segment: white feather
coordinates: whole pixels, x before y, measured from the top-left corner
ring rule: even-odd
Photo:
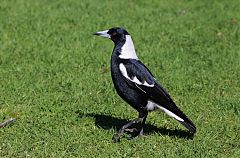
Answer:
[[[148,84],[146,81],[142,84],[145,86],[150,87],[154,87],[154,84],[150,84],[152,85]]]
[[[135,75],[132,80],[134,82],[140,85],[142,84]]]
[[[163,107],[149,100],[146,107],[147,107],[147,110],[151,111],[157,108],[161,109],[162,110],[171,117],[172,117],[179,121],[184,122],[184,120],[170,111]]]
[[[124,45],[122,46],[120,55],[118,56],[122,59],[137,59],[138,61],[138,58],[135,51],[134,45],[132,39],[130,35],[126,35],[126,41]]]
[[[134,78],[132,79],[127,75],[127,71],[126,68],[123,63],[120,63],[119,66],[119,68],[123,76],[129,80],[139,85],[145,85],[143,86],[153,87],[154,85],[153,83],[152,85],[148,84],[145,80],[144,83],[140,82],[136,76],[132,77]]]
[[[148,111],[152,111],[157,108],[157,105],[154,103],[150,101],[148,101],[147,106],[146,106]]]

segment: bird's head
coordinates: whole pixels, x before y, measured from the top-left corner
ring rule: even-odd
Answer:
[[[100,31],[93,34],[96,35],[107,38],[111,39],[114,43],[117,43],[125,40],[126,39],[126,35],[130,35],[129,34],[125,29],[117,27],[113,27],[115,28],[112,28],[108,30]]]

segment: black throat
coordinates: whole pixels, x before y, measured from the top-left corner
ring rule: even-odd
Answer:
[[[122,46],[124,45],[126,40],[121,40],[123,41],[114,42],[115,45],[114,46],[113,51],[111,57],[111,74],[113,82],[117,80],[117,78],[119,78],[118,74],[119,75],[120,74],[119,65],[121,63],[122,59],[120,58],[119,57],[119,56],[121,53]]]
[[[121,50],[126,41],[124,38],[123,40],[115,42],[114,41],[114,46],[111,58],[111,64],[115,64],[113,63],[116,62],[118,60],[120,53],[121,55]]]

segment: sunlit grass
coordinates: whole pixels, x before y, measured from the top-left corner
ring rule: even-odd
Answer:
[[[240,41],[239,37],[240,31],[239,1],[176,1],[172,0],[168,1],[86,1],[64,0],[55,1],[19,0],[1,0],[0,6],[0,122],[13,117],[17,120],[5,127],[0,129],[0,157],[152,157],[238,157],[240,153],[240,119]],[[193,121],[197,127],[197,133],[193,139],[188,139],[184,128],[179,123],[160,112],[151,113],[147,120],[147,137],[129,140],[124,137],[120,143],[112,143],[111,137],[121,125],[137,116],[137,112],[119,98],[112,85],[109,69],[110,59],[113,44],[108,40],[91,36],[93,32],[107,29],[115,26],[123,26],[132,35],[139,58],[144,62],[169,92],[178,105]]]

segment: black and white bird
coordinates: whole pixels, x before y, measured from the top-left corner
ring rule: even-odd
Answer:
[[[142,126],[138,131],[138,135],[141,136],[143,135],[143,127],[145,123],[148,113],[153,110],[160,109],[170,116],[174,118],[184,126],[192,133],[196,133],[196,128],[192,121],[178,108],[166,90],[160,85],[152,74],[149,70],[137,57],[132,39],[129,33],[125,29],[117,27],[115,27],[108,30],[97,32],[93,34],[111,39],[115,45],[112,53],[111,60],[111,74],[113,83],[116,90],[120,97],[138,111],[139,117],[135,119],[123,126],[121,128],[114,136],[113,138],[116,142],[119,140],[125,131],[132,131],[137,129],[128,128],[134,124],[138,123]]]

